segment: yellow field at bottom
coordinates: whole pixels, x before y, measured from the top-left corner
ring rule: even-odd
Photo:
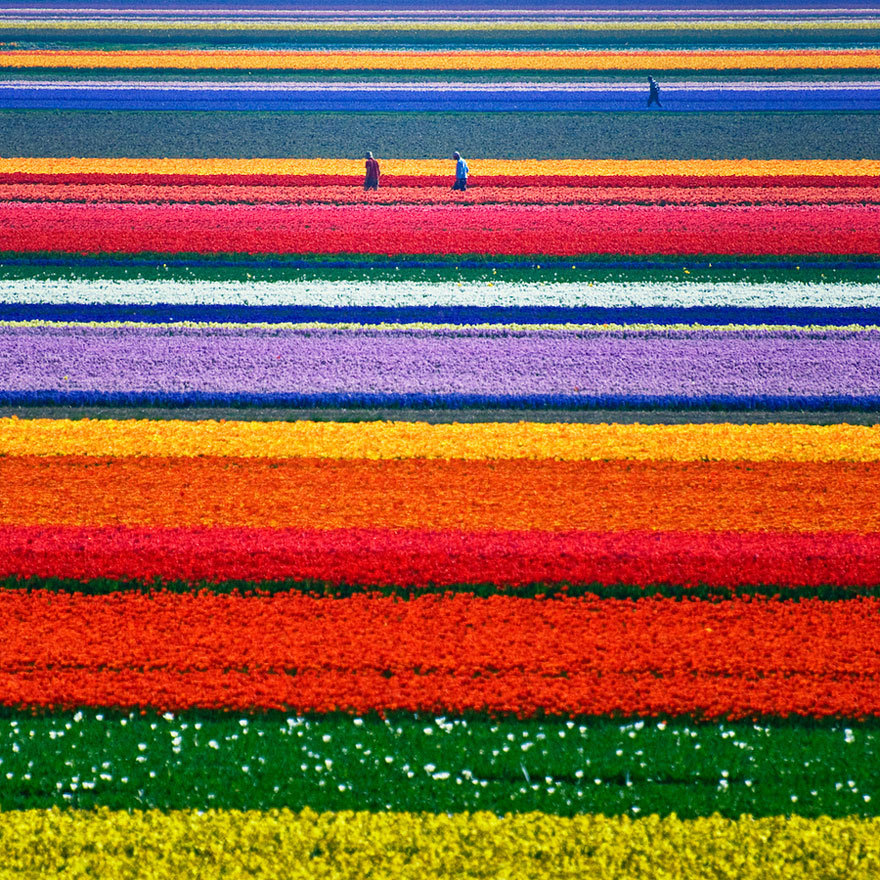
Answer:
[[[0,812],[0,878],[100,877],[106,880],[121,878],[209,877],[288,878],[438,878],[639,878],[645,880],[680,878],[843,878],[854,880],[880,877],[880,819],[782,817],[725,819],[719,816],[695,819],[588,815],[566,818],[536,812],[499,817],[487,812],[452,814],[287,811],[83,811],[54,809]]]

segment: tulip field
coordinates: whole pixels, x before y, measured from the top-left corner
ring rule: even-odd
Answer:
[[[784,4],[645,0],[525,3],[512,10],[480,0],[337,3],[10,0],[0,5],[0,878],[645,878],[876,878],[880,872],[880,10],[865,2]],[[363,189],[367,150],[382,167],[378,189]],[[452,190],[457,150],[470,166],[467,190]],[[661,90],[649,107],[649,74]]]

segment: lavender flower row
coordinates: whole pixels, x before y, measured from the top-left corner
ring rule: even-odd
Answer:
[[[593,330],[417,329],[311,329],[283,327],[103,326],[77,325],[48,326],[0,325],[0,391],[6,399],[49,395],[54,399],[82,399],[82,395],[201,396],[301,399],[330,395],[363,399],[385,396],[425,399],[457,396],[485,400],[564,398],[570,405],[600,399],[779,399],[866,399],[880,396],[880,332],[840,329],[714,331],[710,329],[614,331]]]

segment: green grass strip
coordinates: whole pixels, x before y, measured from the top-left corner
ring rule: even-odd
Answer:
[[[678,815],[683,818],[713,814],[875,816],[880,805],[880,723],[790,721],[704,724],[679,719],[623,721],[608,719],[498,720],[481,716],[443,717],[394,713],[386,717],[253,715],[244,716],[198,711],[163,715],[93,709],[37,715],[6,709],[0,715],[0,810],[64,807],[262,809],[311,807],[317,810],[493,811],[499,813],[537,810],[562,815],[582,813]]]
[[[599,255],[582,258],[447,257],[429,256],[392,258],[369,255],[268,255],[264,257],[239,254],[214,256],[178,254],[98,255],[86,258],[68,254],[30,255],[0,252],[0,280],[47,280],[58,279],[109,280],[239,281],[354,281],[447,282],[568,283],[611,282],[622,283],[677,282],[701,283],[718,282],[762,283],[776,282],[827,283],[876,283],[880,278],[880,259],[848,257],[823,258],[812,256],[777,258],[762,258],[711,256],[661,256],[646,258]]]
[[[599,584],[535,583],[519,586],[489,583],[466,583],[424,586],[349,584],[318,580],[290,580],[268,581],[230,580],[218,581],[154,580],[99,578],[82,581],[73,578],[13,577],[0,578],[0,590],[39,590],[97,596],[115,593],[149,593],[162,590],[179,594],[212,593],[216,594],[269,595],[292,592],[315,596],[341,598],[365,594],[387,596],[407,600],[426,594],[469,594],[481,597],[508,595],[526,598],[547,598],[593,596],[603,599],[642,599],[658,597],[677,599],[692,598],[720,602],[735,596],[758,596],[793,601],[816,599],[827,601],[843,601],[859,597],[880,597],[880,585],[843,587],[830,585],[782,587],[775,585],[745,585],[734,588],[710,585],[684,586],[677,584],[654,584],[646,586],[627,584]]]

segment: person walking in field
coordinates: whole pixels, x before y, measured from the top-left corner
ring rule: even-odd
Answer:
[[[649,75],[647,78],[649,86],[649,95],[647,103],[647,107],[651,107],[655,103],[658,107],[662,107],[660,100],[660,88],[656,81]]]
[[[366,174],[364,184],[364,190],[378,190],[380,175],[380,167],[378,161],[373,158],[372,152],[366,152],[366,163],[365,161]]]
[[[467,164],[458,151],[453,153],[453,158],[456,162],[455,181],[452,188],[454,190],[467,191],[467,179],[469,171]]]

